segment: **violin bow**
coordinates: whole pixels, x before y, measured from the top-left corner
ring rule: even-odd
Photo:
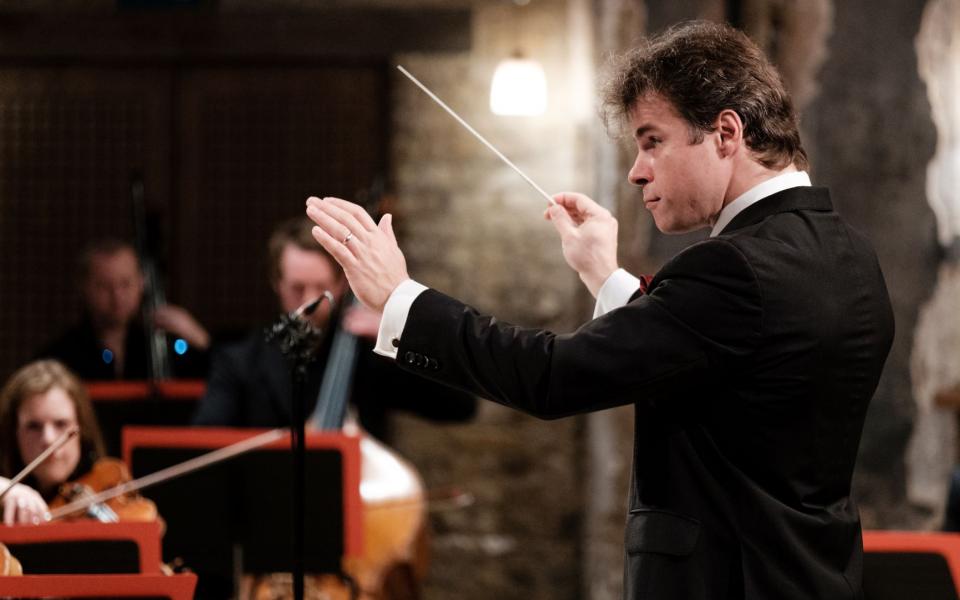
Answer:
[[[279,440],[289,434],[289,428],[277,428],[210,452],[137,479],[129,481],[91,496],[72,502],[50,512],[47,520],[52,521],[80,511],[93,504],[101,503],[124,494],[140,490],[212,465]]]
[[[23,479],[26,477],[50,456],[71,439],[79,433],[79,428],[75,426],[62,433],[58,439],[38,456],[14,477],[9,482],[7,486],[0,494],[1,501],[9,491]]]
[[[397,64],[397,69],[409,79],[457,121],[489,149],[493,152],[505,163],[515,171],[529,184],[547,200],[550,205],[556,204],[553,198],[495,147],[489,142],[452,109],[408,71],[403,67]]]

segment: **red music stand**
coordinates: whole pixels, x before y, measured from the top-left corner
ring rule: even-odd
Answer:
[[[240,571],[255,573],[289,571],[292,564],[292,516],[289,509],[292,477],[289,436],[264,447],[144,491],[144,495],[154,500],[169,526],[164,541],[165,557],[181,557],[187,567],[199,575],[201,591],[236,586],[235,574]],[[305,438],[308,479],[305,497],[309,507],[305,532],[309,532],[304,560],[309,573],[338,573],[343,556],[360,556],[363,550],[360,486],[360,438],[336,433],[310,433]],[[127,427],[123,433],[123,456],[135,478],[263,433],[266,429]]]
[[[85,381],[109,455],[119,455],[122,449],[121,431],[124,426],[131,425],[160,426],[188,426],[197,404],[205,392],[205,382],[201,380],[169,380],[154,382],[138,380],[117,381]]]
[[[264,433],[268,429],[245,428],[192,427],[124,427],[122,435],[123,445],[122,459],[134,473],[132,461],[134,450],[140,448],[202,448],[212,451]],[[307,450],[318,450],[331,449],[339,452],[343,459],[342,482],[344,514],[344,555],[349,556],[359,556],[363,552],[362,521],[362,504],[360,496],[360,441],[358,437],[335,433],[314,433],[307,433],[305,440]],[[261,450],[285,451],[290,449],[289,440],[283,439],[264,446]]]
[[[10,546],[14,556],[18,555],[18,547],[36,547],[48,554],[57,553],[57,547],[69,543],[74,543],[72,553],[93,552],[97,542],[131,542],[136,545],[138,557],[139,573],[159,575],[161,562],[161,527],[159,522],[139,522],[105,523],[90,521],[77,521],[35,525],[20,525],[0,527],[0,542]],[[59,550],[60,555],[69,554],[71,550]],[[65,561],[61,556],[60,561],[69,565],[69,558]],[[85,548],[83,542],[91,542]],[[29,563],[23,565],[29,570]],[[19,554],[24,555],[25,548]],[[123,572],[118,569],[112,572]]]
[[[204,395],[206,387],[204,380],[169,380],[153,382],[138,380],[123,380],[119,381],[85,381],[85,385],[92,401],[99,402],[141,400],[147,399],[152,397],[172,401],[196,401]]]
[[[173,600],[192,600],[198,577],[192,574],[167,575],[140,575],[29,575],[17,577],[0,577],[0,596],[23,598],[152,598],[161,597]]]

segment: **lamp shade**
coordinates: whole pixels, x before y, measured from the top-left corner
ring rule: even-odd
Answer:
[[[544,70],[537,61],[514,57],[500,62],[495,71],[491,87],[490,100],[491,111],[497,115],[530,116],[542,115],[546,111],[547,93],[547,85]]]

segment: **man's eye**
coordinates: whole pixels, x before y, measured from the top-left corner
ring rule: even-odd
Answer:
[[[643,145],[644,149],[650,149],[655,147],[659,145],[662,141],[659,137],[649,137],[645,139]]]

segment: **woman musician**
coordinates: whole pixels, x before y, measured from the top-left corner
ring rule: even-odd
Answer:
[[[41,523],[48,511],[48,504],[59,494],[61,485],[88,472],[104,454],[101,436],[87,392],[77,377],[59,362],[51,360],[40,360],[28,364],[14,373],[0,391],[0,489],[5,489],[11,478],[45,450],[67,430],[76,426],[80,432],[46,459],[21,483],[14,486],[4,497],[2,503],[3,521],[5,525]]]

